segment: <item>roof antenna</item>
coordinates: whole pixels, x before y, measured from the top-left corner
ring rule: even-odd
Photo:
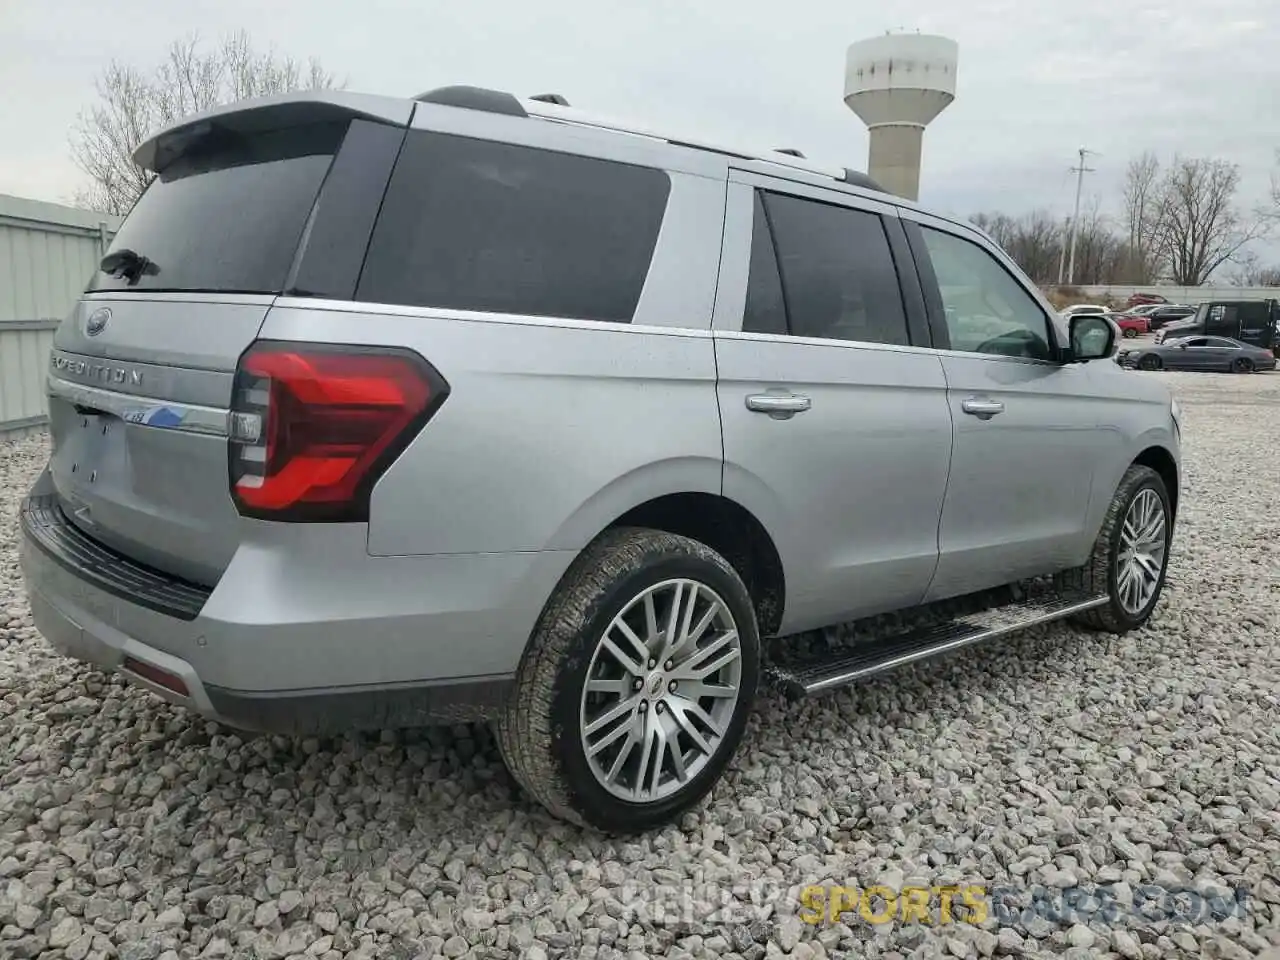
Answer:
[[[569,106],[567,99],[561,95],[552,93],[533,95],[530,100],[545,102],[567,107]]]
[[[805,155],[799,150],[794,148],[776,148],[775,152],[791,156],[802,159],[805,159]]]

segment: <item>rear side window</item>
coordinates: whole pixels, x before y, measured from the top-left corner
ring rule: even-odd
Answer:
[[[796,336],[876,343],[907,344],[909,340],[898,278],[885,231],[878,215],[835,205],[772,193],[757,193],[744,331],[787,333]]]
[[[149,259],[153,265],[133,283],[99,272],[91,279],[88,290],[131,290],[266,293],[282,293],[305,225],[346,128],[346,122],[280,129],[247,137],[216,131],[169,165],[148,187],[124,221],[109,250],[130,250]]]
[[[629,323],[634,314],[652,258],[670,189],[669,177],[661,170],[502,143],[423,132],[411,132],[393,172],[356,294],[360,301]]]

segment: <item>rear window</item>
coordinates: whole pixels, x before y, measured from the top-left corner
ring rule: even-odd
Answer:
[[[356,296],[361,301],[627,323],[633,317],[651,261],[670,188],[669,177],[661,170],[502,143],[424,132],[411,133],[398,159],[372,239]]]
[[[147,188],[122,225],[111,246],[111,251],[128,249],[152,261],[153,266],[133,283],[97,271],[89,286],[89,290],[151,290],[156,291],[282,293],[305,225],[347,124],[341,123],[281,129],[247,137],[217,132],[172,163]]]

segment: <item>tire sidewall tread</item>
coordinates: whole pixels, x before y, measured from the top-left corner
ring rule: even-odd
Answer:
[[[576,824],[614,833],[632,833],[657,825],[699,802],[718,780],[741,739],[759,681],[760,643],[751,599],[739,576],[725,559],[705,545],[683,536],[641,528],[614,528],[597,537],[570,566],[539,619],[518,669],[514,691],[494,725],[500,750],[512,774],[525,790],[555,815]],[[646,587],[677,576],[704,581],[728,604],[739,629],[743,666],[738,706],[717,753],[687,789],[655,803],[630,804],[605,791],[589,768],[578,737],[581,685],[599,637],[621,608]]]
[[[1105,515],[1089,561],[1078,572],[1074,586],[1089,594],[1107,594],[1108,603],[1072,619],[1083,625],[1113,633],[1123,633],[1141,627],[1150,618],[1162,595],[1166,582],[1174,528],[1174,516],[1168,490],[1161,476],[1152,468],[1139,464],[1129,466],[1120,482]],[[1166,520],[1166,547],[1159,581],[1151,599],[1144,610],[1136,616],[1124,609],[1118,598],[1116,560],[1124,519],[1131,504],[1140,491],[1147,488],[1155,490],[1164,507]]]

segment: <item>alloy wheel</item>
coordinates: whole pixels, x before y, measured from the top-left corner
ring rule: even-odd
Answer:
[[[1157,492],[1149,487],[1141,490],[1129,505],[1123,524],[1116,559],[1116,582],[1119,602],[1130,615],[1138,616],[1146,609],[1156,592],[1163,570],[1167,544],[1167,522],[1165,506]]]
[[[672,579],[650,586],[629,601],[610,623],[598,643],[587,671],[579,712],[579,735],[591,772],[608,792],[626,801],[649,803],[673,795],[693,780],[717,752],[737,708],[742,680],[742,647],[737,625],[726,602],[707,585],[688,579]]]

